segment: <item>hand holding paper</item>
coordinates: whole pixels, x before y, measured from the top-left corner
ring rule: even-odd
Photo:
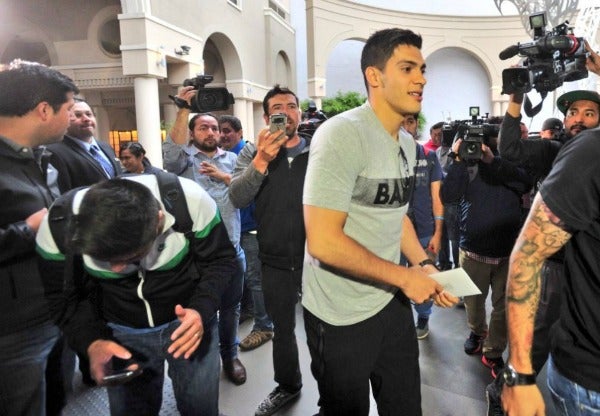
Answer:
[[[431,277],[443,286],[445,291],[450,293],[455,296],[459,297],[475,295],[481,294],[481,292],[462,268],[456,268],[451,270],[441,272],[429,275]]]

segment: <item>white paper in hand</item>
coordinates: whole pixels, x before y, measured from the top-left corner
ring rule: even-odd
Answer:
[[[481,292],[473,282],[463,268],[457,268],[449,270],[429,275],[444,287],[444,290],[455,296],[459,297],[475,295],[481,294]]]

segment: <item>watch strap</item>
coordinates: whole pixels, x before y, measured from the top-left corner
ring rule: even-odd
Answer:
[[[423,267],[427,265],[431,265],[435,267],[435,263],[429,258],[425,259],[418,264],[421,267]]]

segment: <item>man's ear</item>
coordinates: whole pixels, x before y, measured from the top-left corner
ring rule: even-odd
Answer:
[[[159,234],[163,232],[165,221],[165,215],[163,211],[164,210],[160,210],[159,209],[158,214],[157,233]]]
[[[370,66],[366,68],[365,73],[365,77],[368,84],[371,88],[376,88],[380,86],[381,80],[381,74],[380,70],[373,66]]]
[[[43,102],[38,103],[34,110],[33,110],[38,117],[43,121],[47,121],[50,115],[54,113],[54,111],[52,107],[45,101],[41,101]]]

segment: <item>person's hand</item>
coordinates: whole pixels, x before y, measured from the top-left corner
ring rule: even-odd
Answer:
[[[254,161],[256,169],[263,173],[266,171],[268,165],[278,154],[281,147],[287,141],[287,137],[284,131],[278,131],[271,133],[269,129],[267,128],[260,131],[257,142],[257,152]]]
[[[97,384],[102,385],[103,383],[103,377],[110,374],[111,368],[111,362],[114,356],[115,357],[125,360],[130,359],[132,356],[130,352],[124,347],[113,341],[100,339],[95,341],[88,347],[87,352],[90,364],[90,374]],[[133,370],[137,368],[137,364],[133,364],[129,369]]]
[[[204,330],[202,320],[200,315],[196,310],[189,308],[184,308],[180,305],[176,305],[175,309],[175,313],[180,322],[180,326],[175,330],[171,336],[172,343],[168,348],[167,352],[173,355],[176,359],[182,356],[187,360],[194,353],[200,344],[203,336]]]
[[[48,209],[47,208],[43,208],[38,211],[32,214],[28,217],[26,218],[25,222],[29,228],[35,232],[39,231],[38,230],[42,220],[48,211]]]
[[[482,154],[481,159],[484,163],[488,164],[492,163],[494,159],[494,155],[492,151],[487,145],[483,144],[482,145]]]
[[[426,248],[427,253],[432,253],[434,258],[439,252],[441,247],[441,241],[442,237],[441,233],[437,234],[434,234],[428,244]]]
[[[508,416],[545,416],[545,405],[540,391],[537,385],[517,386],[509,387],[504,384],[501,396],[503,409]]]
[[[455,305],[459,302],[459,298],[444,290],[436,294],[432,299],[435,305],[439,307],[446,308],[451,307]]]
[[[586,39],[585,44],[585,49],[589,54],[586,60],[586,66],[587,70],[596,74],[600,76],[600,56],[597,52],[593,51]]]
[[[217,166],[206,161],[202,161],[201,165],[199,170],[201,174],[204,174],[220,181],[226,182],[228,174],[220,170],[219,170]]]
[[[192,99],[196,94],[197,90],[192,86],[185,86],[187,87],[182,87],[178,92],[176,96],[176,97],[181,99],[187,102],[188,105],[191,105],[191,101]]]
[[[411,274],[411,276],[405,280],[403,284],[400,288],[408,298],[418,305],[428,301],[432,300],[437,293],[440,293],[444,290],[442,286],[429,276],[429,274],[437,272],[437,269],[431,265],[426,265],[425,267],[415,266],[408,268]]]
[[[452,147],[451,151],[456,154],[458,154],[460,148],[461,142],[462,144],[462,139],[457,139],[452,145]]]

